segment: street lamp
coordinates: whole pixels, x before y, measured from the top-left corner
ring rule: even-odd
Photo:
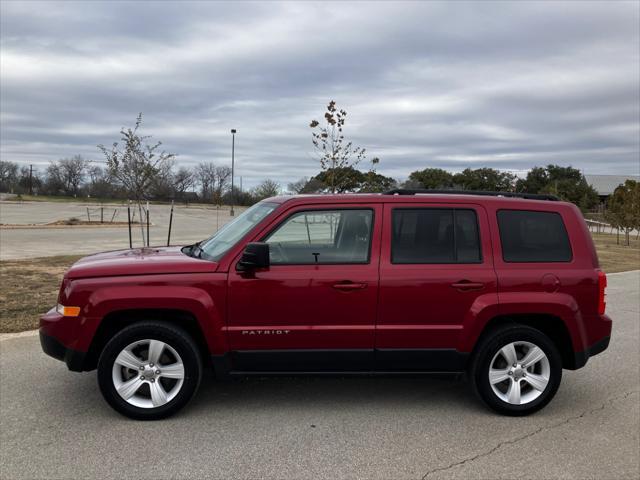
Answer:
[[[232,175],[231,183],[232,181],[231,190],[231,201],[230,216],[234,216],[234,202],[235,198],[234,183],[234,155],[235,139],[236,129],[231,129],[232,137],[232,168],[231,177]]]

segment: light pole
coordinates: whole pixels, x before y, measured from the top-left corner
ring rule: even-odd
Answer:
[[[231,201],[230,216],[234,216],[234,202],[235,198],[234,181],[234,155],[235,139],[236,129],[231,129],[232,137],[232,167],[231,178],[232,176],[231,183],[232,183],[231,188]]]

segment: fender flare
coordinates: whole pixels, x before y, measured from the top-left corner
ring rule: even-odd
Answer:
[[[88,297],[86,323],[83,327],[92,334],[86,336],[88,345],[78,347],[86,351],[100,324],[107,315],[120,311],[139,310],[178,310],[187,312],[195,318],[201,330],[210,352],[222,351],[226,350],[226,338],[218,333],[223,331],[224,314],[205,290],[189,286],[159,285],[150,289],[146,286],[109,286],[97,289]]]
[[[509,292],[499,294],[499,302],[496,309],[485,309],[490,315],[484,314],[485,310],[482,310],[483,315],[478,315],[465,331],[465,335],[463,339],[465,351],[471,351],[473,347],[491,319],[497,316],[503,317],[516,316],[544,315],[558,318],[563,322],[570,337],[574,352],[584,351],[588,346],[587,336],[582,315],[576,301],[572,296],[563,293],[531,292]],[[465,318],[465,328],[467,323]]]
[[[457,350],[463,352],[471,352],[485,327],[492,319],[499,315],[498,293],[492,292],[477,297],[465,315],[456,347]]]

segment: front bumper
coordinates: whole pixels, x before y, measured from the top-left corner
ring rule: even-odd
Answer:
[[[70,370],[75,371],[84,371],[87,354],[84,347],[80,341],[84,337],[80,336],[79,325],[83,319],[76,317],[66,317],[59,314],[54,307],[45,314],[40,317],[40,340],[43,352],[52,357],[65,362]]]
[[[69,370],[79,372],[84,371],[86,353],[77,351],[66,347],[59,341],[53,337],[47,335],[40,330],[40,342],[44,353],[52,357],[65,362]]]

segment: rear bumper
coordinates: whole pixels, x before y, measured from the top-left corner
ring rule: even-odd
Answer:
[[[602,352],[608,348],[611,336],[613,323],[611,319],[608,315],[604,314],[589,318],[587,324],[589,333],[588,337],[592,343],[582,351],[574,352],[574,365],[568,365],[564,367],[571,370],[579,369],[586,365],[589,358]]]
[[[80,372],[84,370],[86,353],[77,351],[66,347],[59,341],[53,337],[47,335],[40,331],[40,342],[44,353],[54,358],[65,362],[69,370]]]
[[[598,354],[602,352],[608,348],[610,341],[610,335],[603,338],[592,345],[586,350],[582,352],[577,352],[574,354],[575,358],[574,368],[571,368],[571,370],[579,369],[586,365],[589,358]]]
[[[589,357],[594,356],[602,352],[608,348],[610,341],[611,336],[607,336],[589,347],[588,352],[589,350]]]

